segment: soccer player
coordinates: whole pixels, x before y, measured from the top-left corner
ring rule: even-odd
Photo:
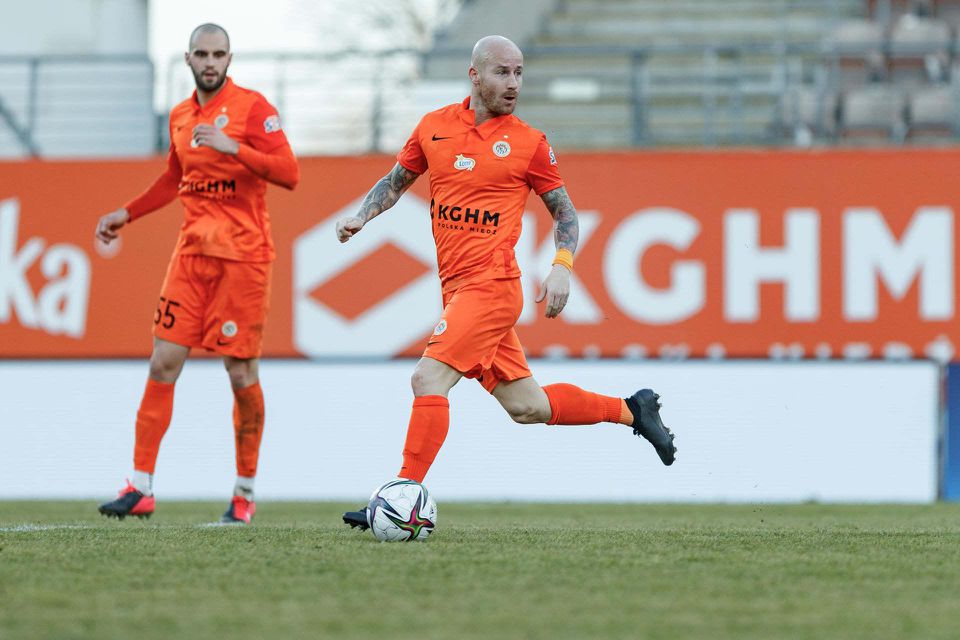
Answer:
[[[566,305],[578,236],[577,214],[558,171],[556,158],[544,135],[513,115],[522,83],[523,55],[514,42],[499,36],[488,36],[475,43],[470,64],[471,95],[465,100],[425,115],[399,154],[397,165],[368,192],[357,215],[339,219],[336,229],[340,242],[346,242],[371,220],[391,207],[420,175],[430,170],[430,213],[442,288],[443,312],[412,377],[413,404],[399,477],[422,482],[446,437],[449,423],[448,391],[463,377],[475,378],[497,399],[513,420],[521,424],[586,425],[607,422],[625,424],[652,444],[663,463],[670,466],[675,460],[674,436],[660,421],[658,395],[646,388],[625,399],[594,394],[570,384],[539,385],[533,378],[514,327],[522,309],[521,276],[514,253],[526,201],[531,188],[541,197],[555,222],[554,236],[557,249],[551,272],[545,280],[536,302],[546,301],[545,316],[555,318]],[[366,511],[344,513],[345,523],[367,529]]]
[[[221,354],[234,394],[233,424],[235,432],[237,477],[233,497],[220,522],[249,524],[255,512],[254,483],[264,422],[264,402],[257,372],[270,290],[271,266],[275,253],[264,197],[267,181],[293,190],[299,180],[299,167],[281,127],[276,109],[258,92],[236,86],[226,74],[232,58],[228,33],[216,24],[202,24],[192,32],[185,59],[195,78],[196,92],[171,110],[169,121],[170,143],[166,170],[146,191],[123,207],[100,218],[95,237],[106,244],[116,239],[121,228],[179,197],[184,207],[184,221],[164,280],[154,318],[154,341],[148,378],[136,420],[133,477],[114,500],[100,505],[99,512],[109,517],[150,516],[155,507],[152,483],[159,446],[171,420],[175,384],[192,347],[203,348]]]

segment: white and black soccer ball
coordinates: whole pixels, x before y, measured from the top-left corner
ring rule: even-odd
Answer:
[[[437,520],[437,504],[422,484],[411,480],[397,479],[386,483],[374,491],[369,500],[367,516],[371,531],[378,540],[385,542],[425,540],[435,528]]]

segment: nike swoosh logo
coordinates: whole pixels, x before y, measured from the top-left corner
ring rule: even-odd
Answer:
[[[218,338],[216,344],[219,346],[225,346],[229,344],[230,344],[230,340],[225,342]]]
[[[451,137],[439,137],[435,134],[433,134],[432,139],[432,141],[437,141],[449,139],[453,138]]]

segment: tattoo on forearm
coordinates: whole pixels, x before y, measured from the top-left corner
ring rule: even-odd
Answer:
[[[420,175],[410,171],[397,163],[390,172],[379,180],[368,193],[361,204],[358,216],[366,222],[392,207],[400,197]]]
[[[566,249],[575,253],[578,244],[579,230],[577,212],[566,191],[565,187],[558,188],[545,193],[541,197],[554,220],[554,236],[557,249]]]

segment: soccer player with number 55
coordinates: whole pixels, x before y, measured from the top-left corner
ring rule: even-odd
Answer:
[[[442,289],[443,312],[411,379],[414,398],[399,477],[421,483],[445,440],[449,424],[448,392],[463,377],[476,378],[518,424],[586,425],[604,422],[624,424],[652,443],[664,465],[675,461],[674,435],[660,421],[658,395],[644,388],[627,398],[599,395],[569,384],[539,385],[533,378],[514,327],[522,309],[521,276],[513,249],[520,235],[522,214],[531,189],[540,196],[555,221],[556,256],[536,302],[546,300],[545,316],[555,318],[566,305],[578,238],[577,215],[558,170],[557,162],[544,134],[513,116],[522,83],[523,56],[516,44],[500,36],[487,36],[475,44],[469,70],[471,93],[465,100],[425,115],[399,154],[396,166],[369,191],[357,214],[337,221],[339,242],[346,242],[378,215],[389,209],[420,175],[430,171],[430,212]],[[368,528],[367,513],[362,510],[344,514],[344,521],[354,527]]]
[[[233,391],[237,476],[232,499],[220,522],[249,524],[255,512],[253,490],[264,420],[264,401],[257,374],[270,289],[271,267],[275,254],[265,196],[267,181],[293,190],[299,180],[299,167],[283,131],[276,109],[259,93],[235,85],[226,74],[232,58],[228,33],[218,25],[204,24],[192,31],[185,59],[195,78],[196,92],[170,111],[170,144],[166,170],[145,192],[120,209],[100,217],[96,230],[96,239],[107,244],[115,240],[123,226],[179,198],[184,206],[184,219],[154,315],[154,343],[147,382],[136,420],[133,478],[114,500],[100,505],[99,512],[110,517],[149,516],[154,512],[153,476],[160,443],[171,420],[175,383],[192,348],[203,348],[221,354]]]

